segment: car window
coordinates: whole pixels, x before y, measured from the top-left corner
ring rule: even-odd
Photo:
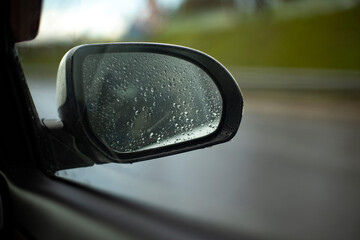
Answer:
[[[112,163],[61,170],[56,172],[57,177],[76,182],[95,189],[161,209],[186,218],[211,224],[224,228],[272,238],[298,239],[337,239],[342,237],[357,238],[360,234],[354,223],[360,211],[359,175],[360,169],[358,139],[360,132],[360,26],[359,22],[360,4],[355,0],[227,0],[186,0],[80,1],[44,0],[39,35],[34,41],[17,44],[19,55],[34,102],[40,118],[57,119],[56,90],[56,77],[58,65],[64,54],[71,48],[80,44],[104,42],[159,42],[183,45],[200,50],[219,60],[230,70],[243,92],[245,105],[244,116],[238,133],[231,142],[200,150],[129,165]]]

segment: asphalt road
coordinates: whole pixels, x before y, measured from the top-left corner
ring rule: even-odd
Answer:
[[[360,239],[360,128],[359,105],[357,101],[300,93],[274,93],[267,91],[244,91],[245,101],[244,117],[237,135],[231,142],[196,151],[130,165],[108,164],[85,168],[60,171],[57,175],[134,201],[144,203],[162,210],[170,211],[194,221],[204,221],[211,225],[268,239]],[[55,91],[53,83],[39,85],[33,80],[30,85],[40,117],[52,118],[56,117]]]

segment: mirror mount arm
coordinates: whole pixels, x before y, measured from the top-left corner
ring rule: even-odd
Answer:
[[[47,166],[45,166],[46,172],[52,175],[61,170],[82,167],[88,167],[94,165],[94,158],[90,158],[88,153],[85,154],[80,151],[76,143],[75,137],[66,131],[64,131],[64,126],[63,122],[59,119],[43,119],[42,121],[43,129],[47,132],[46,136],[48,136],[47,140],[52,153],[51,160],[47,161]]]

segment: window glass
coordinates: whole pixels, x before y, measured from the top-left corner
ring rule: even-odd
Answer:
[[[360,92],[360,2],[356,0],[266,0],[90,0],[44,0],[39,36],[35,40],[17,45],[24,71],[40,118],[58,118],[55,86],[57,67],[62,57],[71,47],[86,43],[138,41],[160,42],[183,45],[203,51],[217,59],[227,67],[238,82],[244,96],[245,110],[239,133],[230,143],[222,144],[206,149],[130,165],[106,164],[83,168],[65,169],[57,172],[56,176],[80,183],[87,186],[196,220],[214,224],[219,227],[276,239],[307,239],[311,238],[336,239],[345,236],[352,239],[359,239],[358,223],[360,208],[359,180]]]

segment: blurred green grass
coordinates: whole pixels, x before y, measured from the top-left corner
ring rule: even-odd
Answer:
[[[199,27],[195,24],[193,29],[178,31],[171,29],[158,36],[151,39],[153,41],[183,45],[198,49],[209,54],[228,66],[260,66],[307,68],[339,69],[360,70],[360,5],[352,8],[335,12],[284,19],[277,18],[270,12],[266,12],[254,18],[250,18],[228,27],[209,30],[208,26]],[[176,23],[171,27],[176,28]]]
[[[202,51],[214,57],[228,67],[236,66],[255,67],[310,68],[327,69],[360,70],[360,5],[351,8],[318,14],[301,15],[293,17],[278,17],[276,13],[269,11],[245,17],[235,13],[227,12],[222,14],[208,14],[207,17],[201,16],[178,16],[177,19],[171,21],[169,27],[161,33],[149,39],[142,39],[148,41],[177,44],[194,48]],[[21,61],[25,65],[41,64],[46,63],[49,69],[52,65],[56,68],[64,54],[72,47],[87,42],[79,39],[78,42],[36,45],[22,44],[17,46]]]

